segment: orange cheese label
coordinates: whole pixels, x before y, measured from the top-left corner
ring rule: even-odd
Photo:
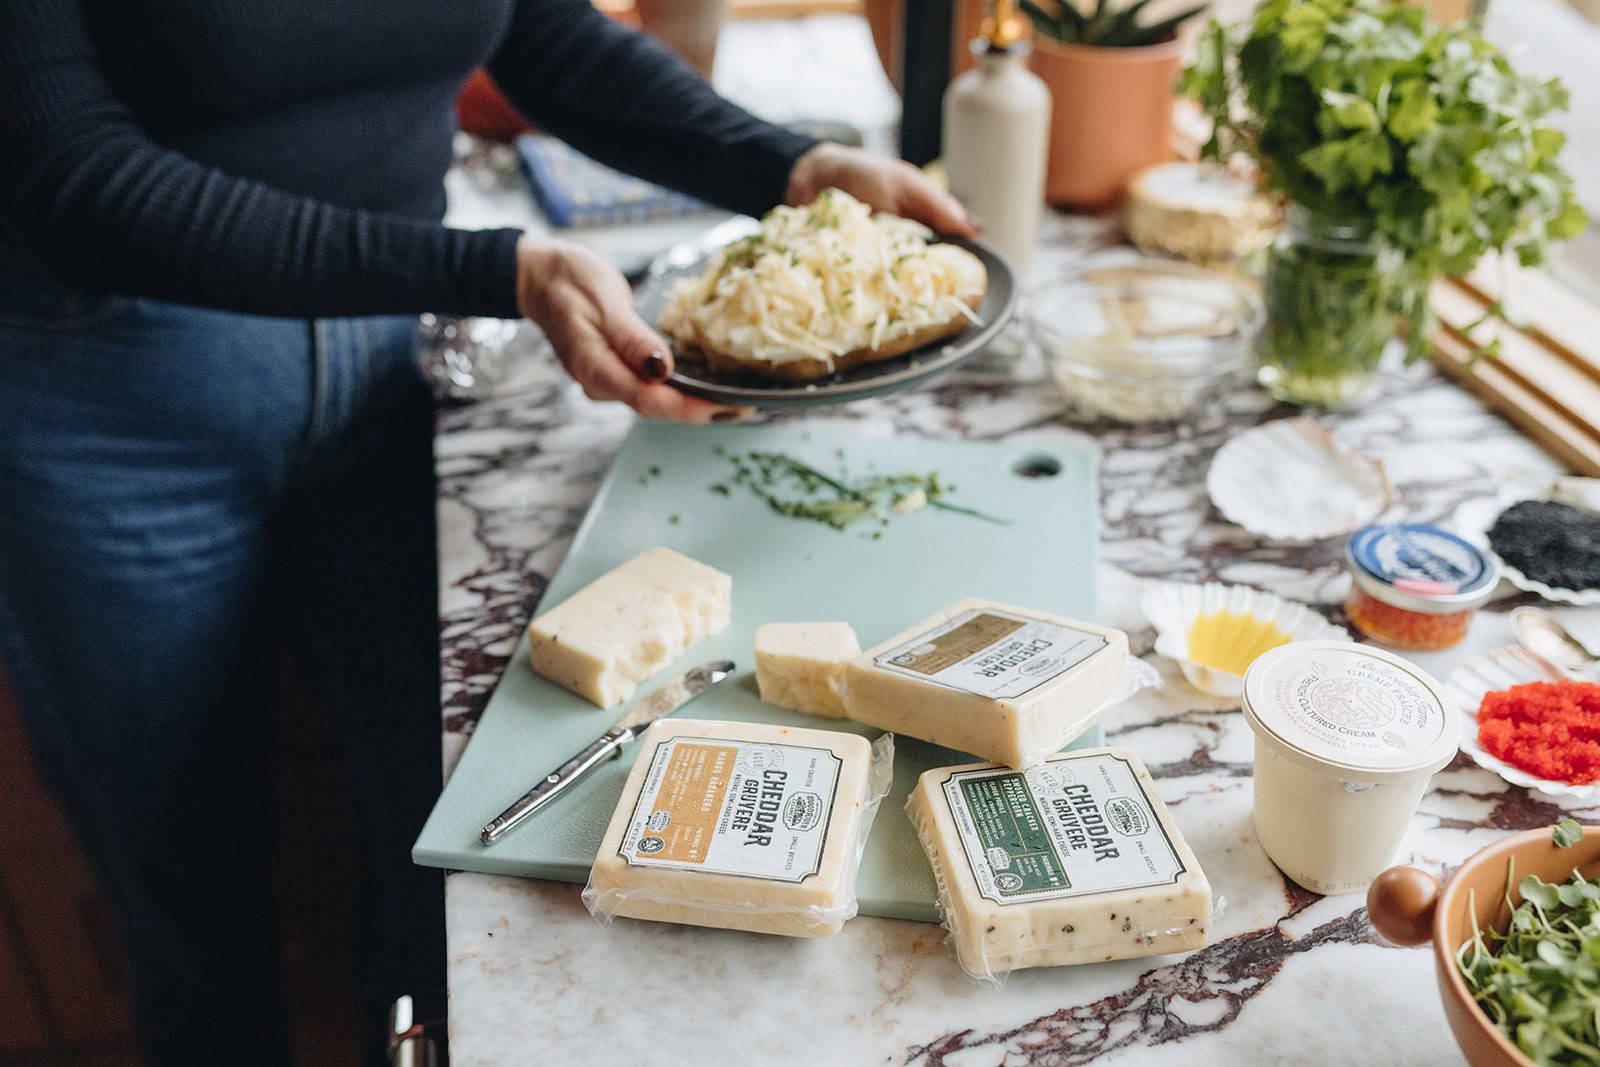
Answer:
[[[820,870],[842,762],[830,749],[740,741],[677,737],[658,743],[618,853],[631,866],[668,867],[791,882],[803,881]]]
[[[736,753],[733,747],[691,744],[679,744],[670,756],[652,807],[656,822],[665,825],[657,832],[663,844],[652,853],[661,859],[690,864],[702,864],[706,860],[711,840],[727,791]]]

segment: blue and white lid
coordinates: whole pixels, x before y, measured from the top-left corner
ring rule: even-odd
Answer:
[[[1453,613],[1479,607],[1489,599],[1499,579],[1499,563],[1485,551],[1458,536],[1427,524],[1391,524],[1366,526],[1351,536],[1346,549],[1347,565],[1356,584],[1369,595],[1399,608],[1431,614]]]

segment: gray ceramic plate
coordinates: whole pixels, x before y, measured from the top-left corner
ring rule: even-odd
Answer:
[[[1013,313],[1017,293],[1012,271],[1002,256],[986,244],[950,237],[949,241],[979,256],[988,271],[988,288],[977,313],[981,325],[972,325],[961,334],[892,359],[859,367],[804,386],[713,377],[698,367],[679,367],[669,382],[686,393],[733,405],[773,409],[810,407],[848,402],[916,387],[948,372],[983,350],[1002,330]],[[701,239],[672,249],[654,262],[636,294],[636,305],[645,322],[656,323],[672,284],[682,278],[698,274],[709,256],[720,246],[756,230],[755,219],[738,218],[713,228]]]

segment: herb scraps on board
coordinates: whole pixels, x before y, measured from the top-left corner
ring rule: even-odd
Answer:
[[[1556,588],[1577,591],[1600,588],[1600,515],[1561,502],[1544,500],[1523,500],[1503,511],[1488,531],[1490,545],[1503,561],[1518,570],[1529,579]]]
[[[1506,931],[1484,930],[1477,924],[1475,903],[1469,893],[1469,914],[1474,915],[1472,936],[1458,949],[1457,964],[1466,985],[1483,1012],[1528,1057],[1540,1065],[1592,1064],[1600,1061],[1600,881],[1589,879],[1575,868],[1569,881],[1550,884],[1531,874],[1517,882],[1514,857],[1508,860],[1506,903],[1512,915]],[[1551,830],[1555,846],[1567,849],[1583,838],[1582,826],[1567,818]],[[1513,905],[1511,887],[1522,897],[1522,903]]]
[[[1600,683],[1566,680],[1558,682],[1532,682],[1485,694],[1477,712],[1478,740],[1488,754],[1544,779],[1577,785],[1600,780]]]
[[[946,500],[956,487],[945,483],[938,473],[866,474],[853,478],[845,468],[843,451],[837,453],[840,471],[834,476],[788,454],[766,451],[730,452],[719,448],[714,451],[728,459],[732,472],[728,482],[711,485],[711,491],[724,496],[731,495],[731,486],[743,487],[765,502],[775,512],[786,517],[812,521],[842,530],[864,521],[886,526],[892,518],[928,508],[960,514],[1004,526],[1009,521]],[[880,539],[882,531],[876,531],[872,539]]]

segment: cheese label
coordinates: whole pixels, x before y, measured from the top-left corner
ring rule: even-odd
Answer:
[[[658,744],[617,854],[631,866],[679,868],[784,882],[802,882],[819,871],[843,761],[829,749],[676,736]]]
[[[943,790],[971,869],[983,896],[1002,905],[1175,883],[1186,869],[1139,778],[1126,760],[1113,755],[1101,754],[1049,762],[1025,772],[999,768],[952,773]]]
[[[973,609],[964,612],[874,659],[881,668],[989,698],[1017,698],[1093,656],[1108,644],[1103,635],[993,609]]]

